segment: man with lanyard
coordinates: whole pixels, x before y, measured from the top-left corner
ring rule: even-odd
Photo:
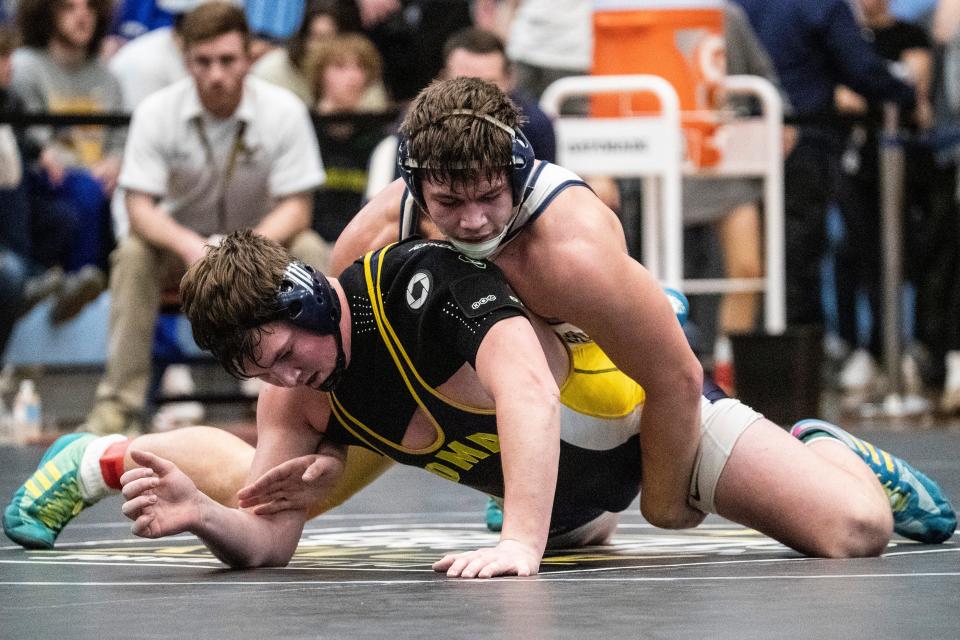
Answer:
[[[323,243],[310,229],[312,193],[325,179],[307,110],[295,96],[249,76],[249,33],[242,8],[228,2],[208,2],[186,15],[179,25],[189,77],[149,96],[134,111],[120,176],[131,230],[112,255],[110,337],[106,373],[97,390],[95,404],[87,420],[86,430],[102,434],[138,431],[149,377],[152,338],[162,290],[175,285],[183,270],[202,255],[206,244],[235,229],[251,226],[259,233],[293,247],[294,252],[309,263],[325,267]]]

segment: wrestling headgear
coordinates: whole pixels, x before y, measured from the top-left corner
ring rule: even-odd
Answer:
[[[284,271],[277,297],[281,319],[301,328],[320,335],[333,335],[337,346],[337,356],[334,369],[320,386],[322,391],[332,391],[342,376],[345,365],[345,356],[340,329],[341,309],[339,299],[326,277],[311,267],[299,261],[294,261],[289,264]]]
[[[435,122],[454,116],[468,116],[486,121],[511,135],[511,150],[510,179],[514,206],[519,205],[522,200],[527,182],[535,164],[534,149],[521,130],[512,128],[490,115],[477,112],[471,109],[455,109],[439,117]],[[399,172],[411,195],[420,206],[426,209],[415,171],[417,169],[440,168],[429,166],[410,156],[408,137],[402,137],[398,151],[398,162]],[[461,167],[453,166],[449,169],[472,168],[467,166]]]

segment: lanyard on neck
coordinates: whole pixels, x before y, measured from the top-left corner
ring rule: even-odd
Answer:
[[[222,233],[229,231],[227,227],[226,194],[228,184],[236,167],[237,159],[241,153],[249,152],[244,142],[244,137],[246,122],[242,120],[238,121],[230,151],[223,171],[218,171],[217,164],[213,148],[206,133],[202,117],[197,117],[194,121],[209,164],[213,170],[218,172],[220,180],[217,201],[217,232]]]

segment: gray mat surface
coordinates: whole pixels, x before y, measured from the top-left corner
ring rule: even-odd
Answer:
[[[364,638],[721,638],[941,638],[960,639],[960,547],[956,536],[946,545],[922,546],[896,537],[883,558],[839,561],[804,558],[767,538],[713,516],[697,530],[678,532],[656,530],[642,520],[635,506],[625,514],[612,546],[549,553],[537,578],[453,581],[431,571],[430,564],[449,550],[475,548],[495,541],[482,525],[484,497],[416,470],[396,468],[339,510],[311,522],[289,568],[246,571],[226,571],[191,535],[152,542],[133,537],[119,510],[120,498],[111,498],[83,512],[65,531],[54,551],[27,551],[0,539],[0,638]],[[871,442],[900,454],[939,480],[956,502],[960,492],[960,431],[936,430],[910,433],[868,432]],[[41,448],[0,448],[0,492],[4,502],[40,459]]]

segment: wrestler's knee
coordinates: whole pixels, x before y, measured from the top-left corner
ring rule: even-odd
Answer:
[[[812,549],[808,550],[809,555],[830,558],[874,557],[881,554],[888,544],[892,534],[893,524],[892,513],[888,504],[869,499],[851,501],[837,508],[829,522],[822,522],[817,526]]]

